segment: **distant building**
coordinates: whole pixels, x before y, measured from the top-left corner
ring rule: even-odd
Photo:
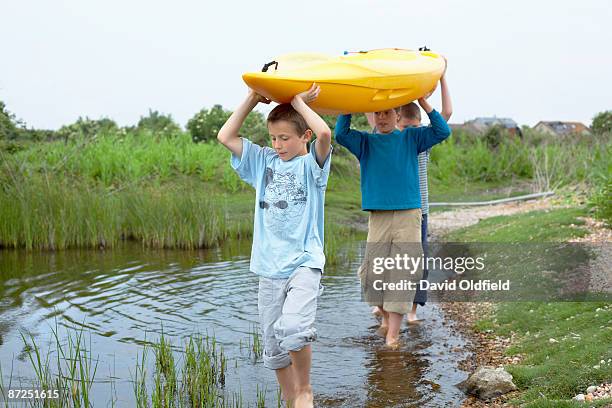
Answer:
[[[540,121],[534,126],[534,130],[544,133],[556,136],[564,136],[574,134],[579,134],[590,135],[591,133],[590,129],[582,123],[578,122],[547,121]]]
[[[483,134],[489,129],[494,126],[499,126],[507,130],[510,134],[522,136],[522,133],[517,123],[513,120],[509,118],[500,118],[493,116],[495,117],[479,117],[469,121],[464,122],[464,124],[450,124],[451,130],[462,130],[470,133]]]

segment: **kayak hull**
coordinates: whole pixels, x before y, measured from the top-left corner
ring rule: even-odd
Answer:
[[[271,65],[267,72],[251,72],[243,75],[243,79],[248,86],[263,96],[279,103],[288,103],[295,95],[308,89],[314,81],[322,88],[319,97],[310,106],[319,113],[335,114],[354,112],[373,112],[394,108],[415,100],[434,90],[444,70],[445,63],[443,58],[436,53],[405,50],[386,49],[359,53],[340,57],[329,57],[319,54],[289,54],[278,58],[278,69]]]

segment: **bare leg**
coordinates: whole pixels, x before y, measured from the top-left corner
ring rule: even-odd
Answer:
[[[382,319],[381,324],[377,331],[380,336],[386,337],[389,325],[389,313],[384,310],[384,309],[380,308],[382,313]]]
[[[312,353],[312,349],[309,344],[298,351],[289,351],[292,361],[292,366],[294,370],[295,399],[294,408],[313,408],[313,394],[310,382],[310,376]]]
[[[388,314],[389,328],[386,337],[386,342],[387,346],[397,346],[399,339],[399,334],[401,323],[403,319],[403,315],[398,313],[390,312]]]
[[[296,394],[296,389],[294,369],[292,365],[279,369],[275,370],[278,382],[281,388],[282,397],[286,402],[288,406],[293,406]]]

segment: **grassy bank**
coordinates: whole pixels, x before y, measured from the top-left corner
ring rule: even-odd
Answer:
[[[125,240],[134,240],[148,247],[162,248],[198,248],[215,246],[227,238],[249,236],[252,232],[253,189],[240,180],[229,164],[229,153],[216,142],[194,143],[187,132],[156,133],[146,130],[113,129],[99,132],[95,136],[26,144],[9,152],[0,150],[0,248],[57,249],[76,247],[115,247]],[[563,186],[579,186],[579,191],[593,197],[598,213],[605,217],[608,211],[610,140],[603,138],[579,138],[570,141],[503,138],[494,146],[481,137],[458,134],[433,150],[430,171],[431,201],[483,200],[530,192],[534,183],[541,189]],[[350,236],[352,226],[364,224],[367,215],[360,210],[359,171],[356,160],[339,145],[334,155],[326,200],[327,236],[339,241]],[[330,248],[337,244],[328,240]]]
[[[612,343],[612,331],[610,327],[612,308],[608,302],[512,302],[497,304],[494,312],[476,323],[475,330],[485,333],[489,336],[509,336],[513,333],[515,340],[506,353],[510,356],[520,354],[525,357],[520,364],[505,366],[522,392],[515,402],[531,407],[559,407],[584,406],[576,402],[570,401],[573,396],[585,392],[586,387],[612,381],[612,353],[609,348]],[[583,236],[587,233],[580,218],[586,214],[585,208],[565,208],[546,211],[539,211],[518,215],[497,217],[484,220],[475,225],[451,233],[446,239],[453,241],[471,242],[562,242],[571,238]],[[606,404],[599,402],[588,406],[602,406]]]
[[[125,239],[140,241],[144,246],[162,248],[198,248],[214,246],[229,238],[252,235],[253,190],[240,180],[229,164],[229,153],[217,143],[193,143],[189,135],[183,132],[170,137],[159,137],[149,132],[139,132],[125,135],[117,133],[103,134],[92,140],[81,139],[66,144],[61,141],[33,144],[13,154],[1,152],[0,185],[0,246],[5,248],[58,249],[77,247],[115,247]],[[337,222],[328,224],[328,229],[339,238],[349,233],[341,224],[349,224],[353,218],[358,217],[359,196],[355,165],[348,157],[340,157],[335,160],[335,177],[330,183],[329,201],[334,203],[328,211],[328,218]]]

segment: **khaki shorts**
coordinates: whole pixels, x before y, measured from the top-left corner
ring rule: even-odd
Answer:
[[[411,308],[418,283],[422,276],[422,269],[421,265],[416,266],[410,270],[399,268],[391,268],[382,273],[375,273],[376,259],[384,258],[411,257],[415,259],[423,255],[421,240],[421,209],[412,209],[410,210],[384,211],[371,211],[369,218],[366,251],[363,264],[359,268],[358,274],[361,282],[363,299],[373,306],[382,307],[385,311],[406,314]],[[374,287],[380,288],[380,280],[388,283],[405,281],[414,282],[414,290],[407,288],[391,290],[374,290]]]

